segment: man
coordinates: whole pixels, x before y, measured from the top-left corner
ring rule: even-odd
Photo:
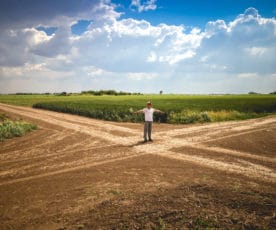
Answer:
[[[152,104],[149,100],[146,105],[146,108],[137,111],[133,113],[135,114],[140,113],[144,113],[145,118],[144,131],[144,142],[151,141],[152,141],[151,134],[152,131],[153,115],[154,112],[161,113],[165,113],[161,111],[156,109],[152,108]]]

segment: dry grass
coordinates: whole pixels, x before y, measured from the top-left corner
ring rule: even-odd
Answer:
[[[211,121],[221,121],[236,120],[240,120],[244,119],[253,118],[259,116],[255,113],[247,113],[241,112],[234,110],[222,110],[218,111],[208,111],[207,114]]]

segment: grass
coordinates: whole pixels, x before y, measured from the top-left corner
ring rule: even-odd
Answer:
[[[165,228],[165,224],[162,218],[159,218],[158,223],[158,228],[157,226],[156,230],[164,230]]]
[[[37,126],[33,124],[28,123],[24,121],[12,121],[8,119],[3,115],[0,115],[0,117],[2,120],[0,122],[0,141],[4,141],[6,139],[14,137],[22,136],[31,131],[32,130],[37,129]]]
[[[107,193],[109,194],[116,195],[120,195],[123,193],[121,191],[117,190],[108,190]]]
[[[187,95],[134,95],[116,96],[106,95],[102,96],[80,95],[63,96],[47,95],[0,95],[0,102],[18,105],[31,106],[38,108],[75,114],[99,119],[117,121],[123,121],[140,122],[144,119],[142,115],[133,115],[132,112],[145,107],[145,101],[152,100],[154,107],[166,112],[165,115],[155,114],[155,121],[173,123],[188,123],[207,122],[231,120],[238,120],[258,117],[267,115],[276,112],[276,95]]]
[[[194,224],[193,222],[194,226],[193,229],[218,229],[216,222],[212,220],[207,219],[203,217],[199,216],[194,222]]]
[[[6,114],[0,114],[0,123],[7,119],[7,118]]]
[[[77,227],[78,230],[80,230],[84,228],[86,226],[83,224],[78,224]]]
[[[231,120],[242,120],[256,117],[260,117],[266,114],[266,113],[247,112],[240,112],[235,110],[225,111],[227,110],[223,110],[219,111],[208,111],[208,113],[207,113],[209,117],[212,122],[226,121]]]

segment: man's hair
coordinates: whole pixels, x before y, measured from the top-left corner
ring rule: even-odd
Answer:
[[[151,101],[147,101],[146,105],[147,103],[147,105],[150,104],[151,105],[152,104]]]

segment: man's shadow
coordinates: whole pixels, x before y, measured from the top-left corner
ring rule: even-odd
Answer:
[[[154,143],[149,141],[145,142],[143,141],[139,141],[130,145],[127,146],[129,147],[133,147],[143,145]]]

